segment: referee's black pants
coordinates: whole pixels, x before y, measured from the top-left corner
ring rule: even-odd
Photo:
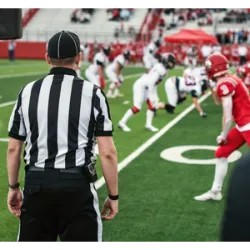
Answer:
[[[25,182],[23,193],[23,203],[21,209],[20,224],[18,241],[56,241],[58,238],[62,241],[102,241],[102,223],[100,215],[97,194],[93,183],[90,183],[84,175],[73,173],[63,173],[56,169],[41,171],[26,171]]]

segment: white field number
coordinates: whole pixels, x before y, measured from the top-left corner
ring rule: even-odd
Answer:
[[[211,150],[215,151],[218,147],[217,146],[201,145],[185,145],[183,146],[179,146],[168,148],[162,151],[160,155],[161,157],[162,158],[168,161],[174,162],[187,164],[208,165],[214,165],[216,162],[216,158],[208,159],[191,159],[187,158],[182,155],[185,152],[193,150]],[[235,151],[229,156],[228,161],[230,162],[234,162],[240,158],[242,154],[238,151]]]

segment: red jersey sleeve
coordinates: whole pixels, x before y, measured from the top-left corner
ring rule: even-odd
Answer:
[[[230,81],[223,81],[219,83],[217,87],[217,93],[219,97],[223,97],[233,93],[235,90],[235,84],[234,84]]]

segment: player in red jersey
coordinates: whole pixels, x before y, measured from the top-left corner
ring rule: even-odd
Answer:
[[[250,89],[250,63],[248,63],[242,66],[237,67],[236,70],[236,75],[240,78],[241,78],[243,82],[246,86],[248,89],[249,91]]]
[[[228,61],[222,54],[215,53],[206,58],[205,65],[208,77],[216,82],[216,91],[222,103],[223,111],[223,126],[221,134],[216,139],[219,146],[215,153],[216,159],[216,164],[214,181],[211,190],[199,196],[194,198],[201,201],[210,200],[221,200],[222,196],[221,192],[224,179],[227,173],[228,165],[228,158],[230,154],[246,143],[250,146],[250,99],[248,91],[241,79],[233,75],[230,75],[228,71],[229,68]],[[231,129],[231,124],[234,119],[236,126]]]

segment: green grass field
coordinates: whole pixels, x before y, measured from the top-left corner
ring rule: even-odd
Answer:
[[[208,115],[207,119],[202,119],[194,109],[126,167],[119,175],[120,201],[119,213],[113,221],[104,222],[104,241],[217,241],[219,234],[219,225],[223,210],[224,202],[196,202],[192,197],[208,190],[212,183],[214,172],[214,165],[196,165],[180,163],[165,160],[160,157],[160,153],[165,149],[177,146],[192,145],[210,145],[215,146],[215,139],[221,130],[221,107],[214,105],[211,96],[201,104]],[[124,73],[126,79],[122,88],[123,98],[110,100],[111,114],[115,129],[114,138],[120,162],[155,134],[144,130],[146,105],[141,113],[131,119],[128,124],[133,132],[125,133],[117,129],[117,124],[124,113],[132,104],[132,84],[145,69],[137,67],[128,67]],[[0,60],[0,138],[7,138],[7,124],[13,105],[3,107],[2,103],[13,101],[22,87],[28,83],[46,74],[48,67],[44,61],[17,61],[12,64],[5,60]],[[18,229],[18,220],[9,213],[6,200],[7,196],[6,150],[7,142],[0,142],[0,162],[2,167],[0,171],[0,219],[1,223],[0,232],[0,241],[16,241]],[[176,115],[169,115],[164,111],[158,111],[153,124],[159,128],[163,127],[191,104],[191,100],[189,99],[176,109]],[[213,158],[213,151],[203,150],[186,151],[183,156],[192,159],[204,159]],[[98,192],[101,206],[107,194],[105,184]],[[162,83],[159,87],[159,95],[162,102],[166,100]],[[183,70],[178,68],[169,72],[169,75],[180,75]],[[243,147],[240,151],[245,152],[248,147]],[[21,172],[21,178],[23,178],[24,171],[22,167]],[[124,106],[123,101],[130,101]],[[99,163],[98,172],[101,178]],[[226,183],[223,190],[226,191]]]

